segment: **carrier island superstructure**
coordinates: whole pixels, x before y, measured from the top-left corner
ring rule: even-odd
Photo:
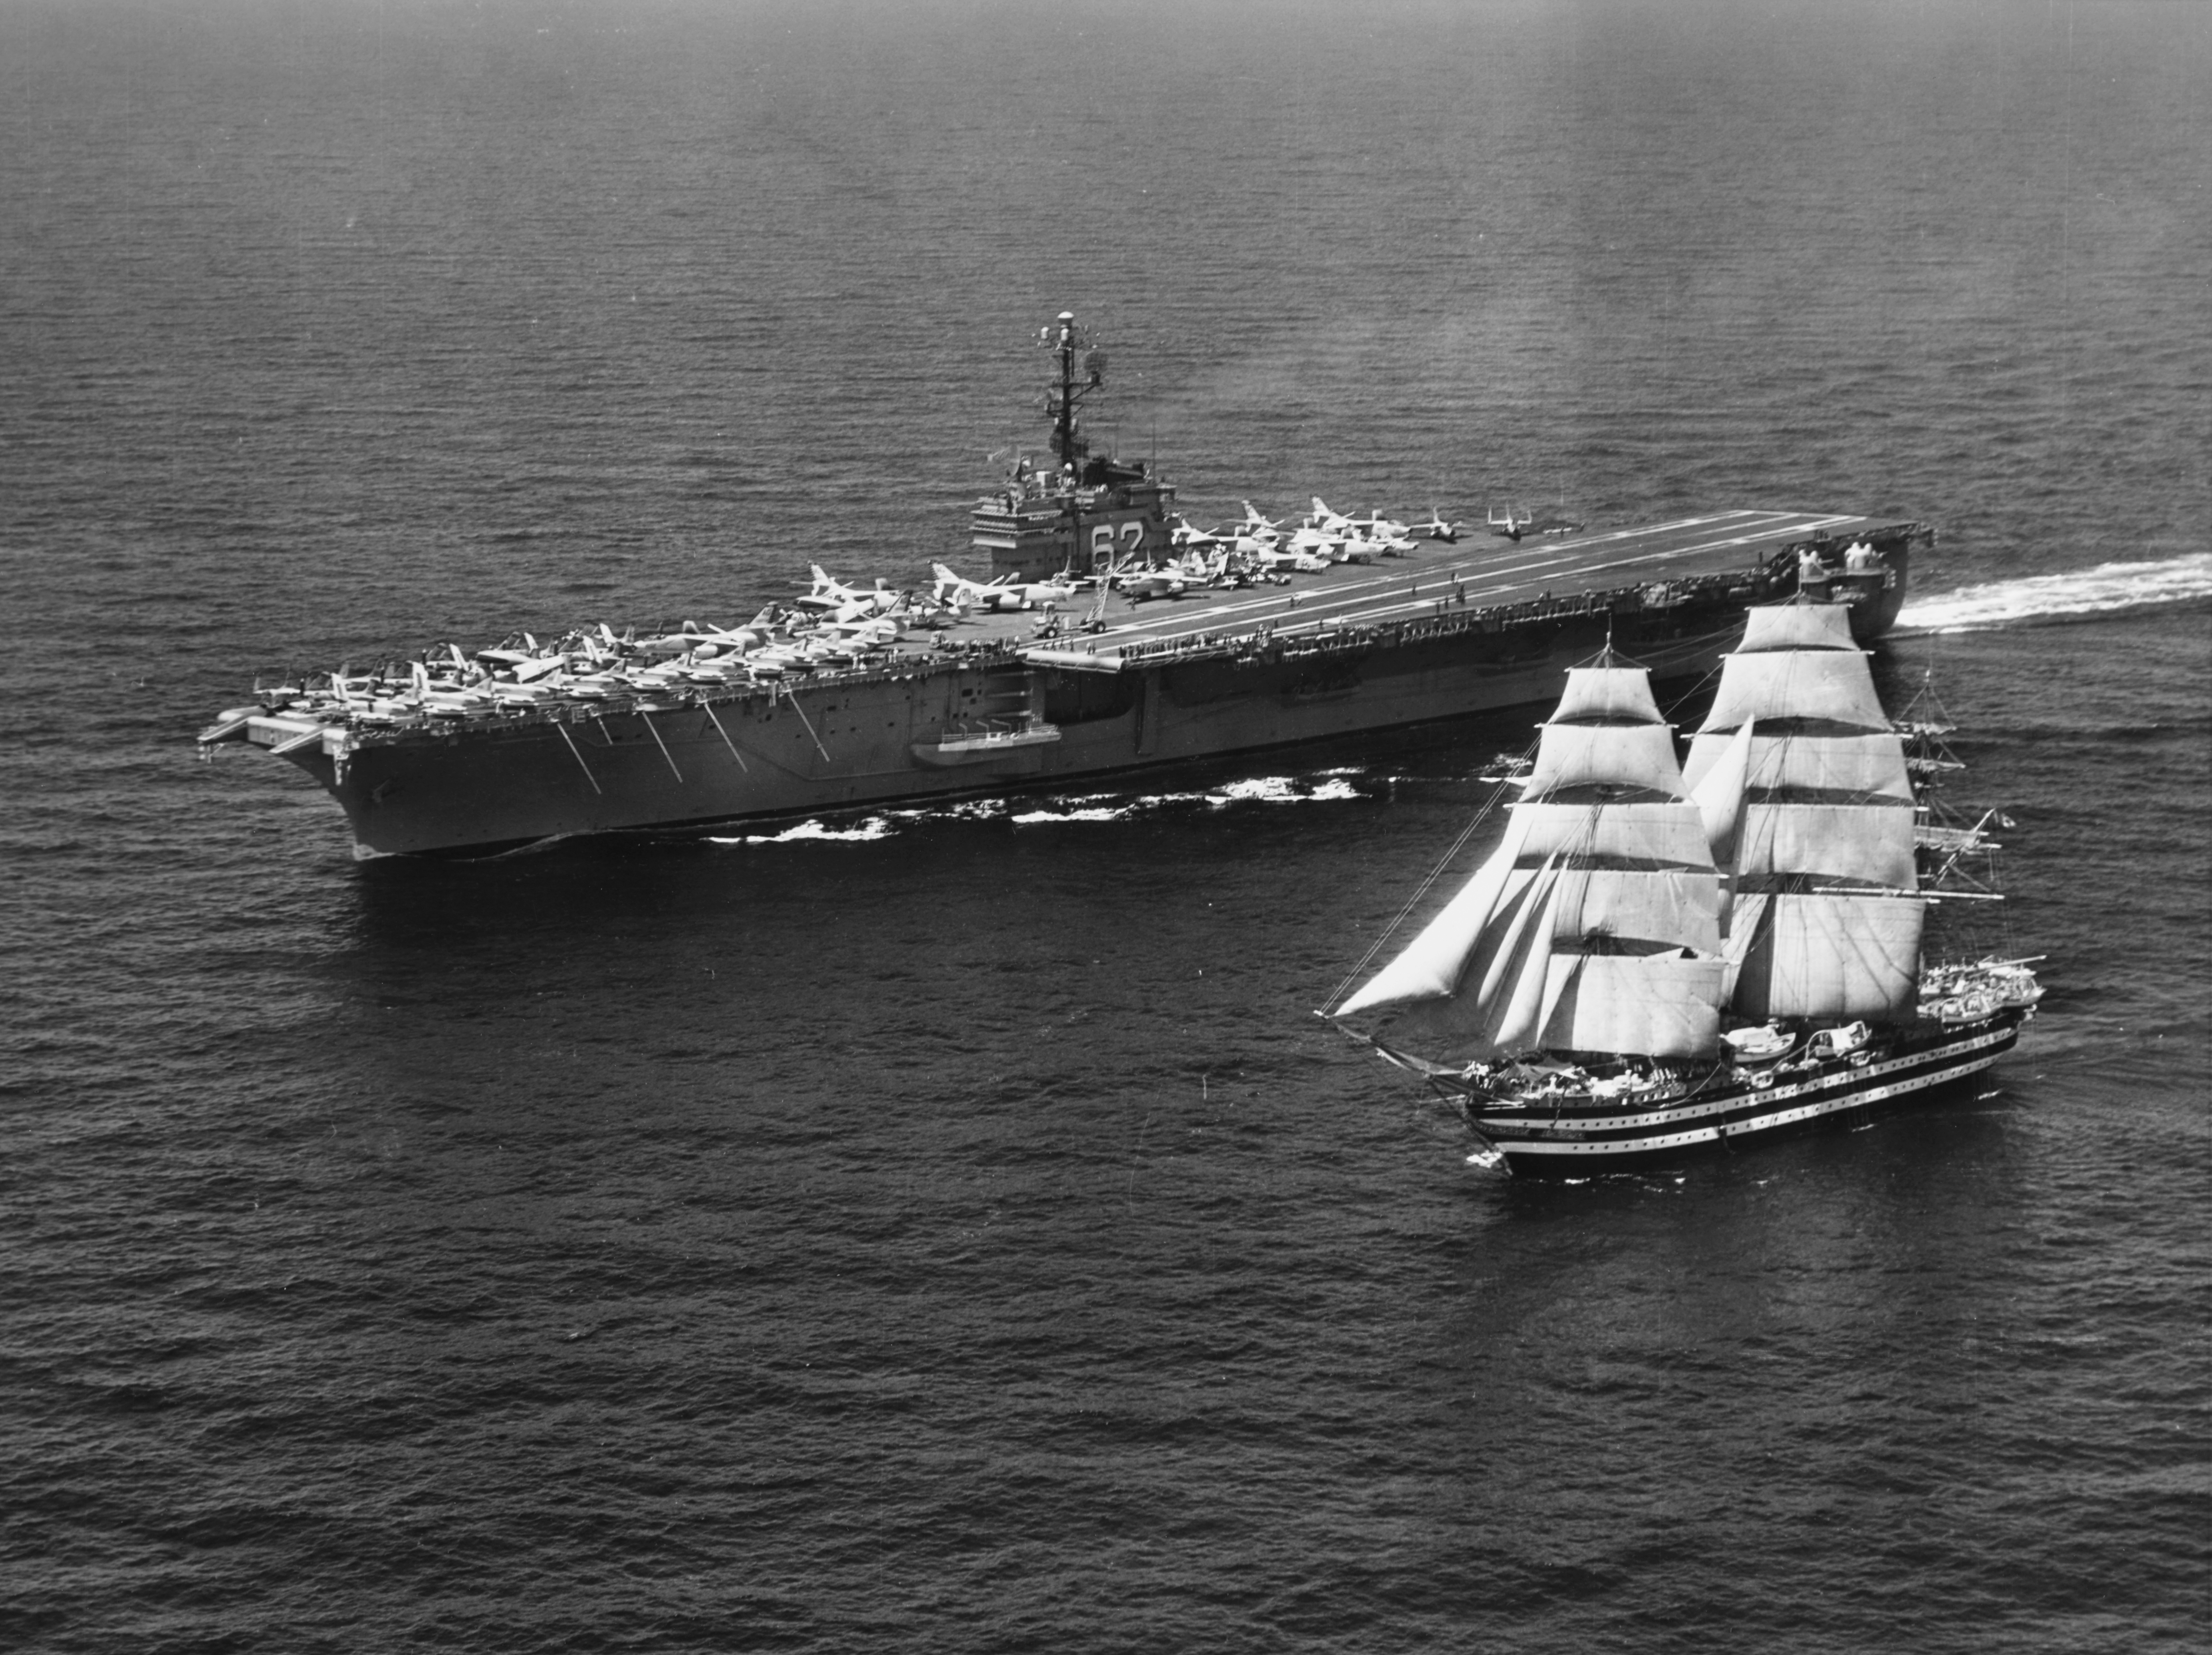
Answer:
[[[1934,538],[1925,524],[1897,516],[1751,507],[1690,513],[1640,526],[1457,542],[1440,522],[1425,539],[1390,532],[1312,533],[1297,559],[1241,556],[1249,539],[1172,530],[1173,491],[1152,465],[1091,455],[1075,411],[1103,369],[1066,314],[1045,336],[1055,359],[1051,466],[1013,465],[1001,490],[978,501],[970,524],[999,578],[939,585],[933,598],[817,581],[816,592],[739,628],[690,624],[641,636],[599,626],[543,642],[520,636],[380,669],[298,677],[219,715],[199,739],[258,745],[306,769],[343,808],[358,855],[492,855],[570,835],[707,832],[727,824],[1105,782],[1128,772],[1468,716],[1554,699],[1565,669],[1610,641],[1664,680],[1711,671],[1748,607],[1814,585],[1847,604],[1862,641],[1886,630],[1904,599],[1911,550]]]

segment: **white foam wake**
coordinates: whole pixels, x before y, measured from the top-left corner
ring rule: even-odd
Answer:
[[[1284,776],[1235,780],[1206,790],[1130,795],[1112,794],[1048,797],[1039,800],[988,799],[961,801],[943,806],[889,810],[843,827],[811,819],[781,831],[749,835],[708,836],[714,844],[753,846],[811,842],[871,842],[890,837],[908,824],[929,821],[1006,819],[1020,827],[1066,824],[1127,821],[1164,807],[1189,806],[1217,810],[1237,805],[1293,805],[1357,800],[1365,795],[1347,777],[1363,773],[1358,766],[1322,772],[1309,781]]]
[[[1049,801],[1045,807],[1013,813],[1010,818],[1019,826],[1057,823],[1126,820],[1166,806],[1196,805],[1214,810],[1241,803],[1279,805],[1345,801],[1364,796],[1338,772],[1308,789],[1291,777],[1265,777],[1231,782],[1207,791],[1165,793],[1124,798],[1107,794],[1066,801]]]
[[[807,820],[782,831],[770,834],[732,837],[709,836],[711,843],[757,845],[811,842],[871,842],[887,837],[895,831],[890,822],[881,817],[870,817],[850,827],[833,827],[818,820]]]
[[[2093,614],[2212,597],[2212,553],[2196,553],[2163,561],[2106,563],[2087,569],[1996,582],[1936,593],[1907,603],[1897,619],[1896,630],[1921,635],[1984,630],[2039,619]]]

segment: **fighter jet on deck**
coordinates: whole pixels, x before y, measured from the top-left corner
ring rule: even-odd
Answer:
[[[799,607],[845,622],[888,611],[899,602],[900,594],[889,590],[879,578],[873,590],[849,587],[836,580],[817,564],[810,567],[813,583],[811,592],[794,599]]]
[[[1014,611],[1066,601],[1075,596],[1078,589],[1073,584],[1051,581],[1021,582],[1014,575],[1003,575],[989,583],[971,581],[940,563],[932,565],[935,583],[933,593],[938,603],[990,611]]]

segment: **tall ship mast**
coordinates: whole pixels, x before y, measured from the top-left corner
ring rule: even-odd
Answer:
[[[1672,1164],[1741,1141],[1911,1098],[1989,1067],[2014,1045],[2041,994],[2027,959],[1931,959],[1927,944],[1930,904],[1994,899],[1984,881],[1950,879],[1962,858],[1989,849],[1981,831],[1935,824],[1915,795],[1907,752],[1933,726],[1891,723],[1841,605],[1803,598],[1751,611],[1684,765],[1650,690],[1649,672],[1607,653],[1570,672],[1498,849],[1402,950],[1326,1013],[1455,1103],[1476,1137],[1475,1161],[1524,1174],[1571,1174]],[[1938,883],[1923,884],[1921,855],[1937,858]]]
[[[1148,770],[1462,718],[1546,700],[1566,667],[1612,636],[1663,679],[1706,672],[1746,608],[1807,591],[1832,598],[1861,639],[1885,630],[1905,598],[1911,557],[1935,532],[1911,518],[1765,506],[1721,507],[1634,526],[1542,527],[1511,509],[1483,536],[1434,512],[1419,522],[1333,509],[1316,495],[1295,524],[1244,501],[1243,518],[1207,527],[1189,523],[1156,465],[1095,452],[1083,423],[1107,362],[1068,312],[1044,328],[1049,459],[1038,465],[1018,452],[969,516],[975,574],[934,563],[929,581],[843,581],[817,564],[806,589],[757,607],[709,594],[690,617],[639,626],[583,617],[558,637],[512,630],[333,667],[273,671],[199,732],[204,751],[254,746],[306,770],[340,806],[357,855],[488,855],[580,834],[704,834],[733,824],[1101,782]]]

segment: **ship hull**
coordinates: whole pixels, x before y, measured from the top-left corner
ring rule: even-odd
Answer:
[[[1854,623],[1876,632],[1902,599],[1909,546],[1929,533],[1921,525],[1814,513],[1739,510],[1529,546],[1431,547],[1383,567],[1334,569],[1296,587],[1210,592],[1184,602],[1103,601],[1091,629],[1026,612],[972,617],[933,642],[915,637],[878,662],[761,682],[689,684],[608,699],[446,715],[403,704],[347,718],[275,709],[206,737],[247,740],[302,766],[344,809],[359,855],[483,855],[581,834],[702,834],[738,824],[1099,783],[1152,770],[1492,714],[1551,699],[1566,667],[1610,642],[1667,679],[1694,678],[1712,668],[1749,605],[1787,598],[1810,556],[1837,563],[1844,541],[1865,539],[1882,563],[1855,575]]]
[[[1662,1170],[1734,1152],[1747,1144],[1817,1130],[1937,1098],[1947,1089],[1990,1067],[2014,1046],[2029,1013],[2006,1010],[1978,1026],[1908,1036],[1889,1052],[1858,1063],[1841,1060],[1809,1071],[1780,1073],[1764,1086],[1743,1080],[1704,1089],[1660,1105],[1534,1104],[1507,1109],[1479,1096],[1464,1100],[1468,1125],[1516,1177],[1578,1177],[1611,1172]]]
[[[313,743],[285,753],[331,792],[345,812],[360,855],[493,855],[545,839],[627,831],[683,836],[782,818],[1098,784],[1149,770],[1496,713],[1548,700],[1567,666],[1602,645],[1603,624],[1588,618],[1538,637],[1486,637],[1380,648],[1363,654],[1236,667],[1201,660],[1098,680],[1054,670],[979,667],[866,678],[655,709],[595,709],[583,720],[531,719],[339,749]],[[957,765],[932,761],[930,738],[978,705],[1036,711],[1059,733],[1057,740],[1013,745]],[[1649,641],[1661,677],[1691,680],[1711,670],[1729,636],[1724,624],[1690,636]]]

